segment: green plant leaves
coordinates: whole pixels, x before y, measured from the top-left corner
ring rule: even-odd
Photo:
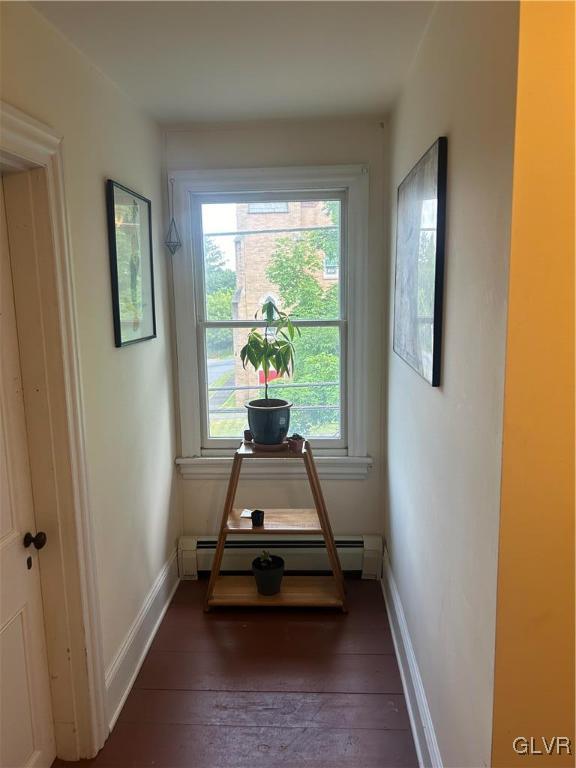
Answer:
[[[263,369],[267,394],[268,379],[270,370],[274,369],[278,375],[292,375],[294,368],[295,347],[292,343],[296,333],[301,334],[300,329],[294,326],[287,313],[280,311],[272,300],[264,302],[261,311],[261,315],[266,321],[266,327],[263,334],[259,328],[252,328],[248,336],[246,344],[240,351],[240,356],[244,369],[249,364],[257,371]],[[270,330],[274,331],[273,338],[270,338]]]
[[[256,329],[252,329],[249,335],[247,343],[240,351],[240,355],[244,369],[249,362],[257,371],[262,364],[265,352],[265,340],[261,333]]]

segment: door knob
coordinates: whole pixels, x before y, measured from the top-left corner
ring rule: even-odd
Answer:
[[[45,545],[47,541],[47,536],[45,532],[40,531],[34,536],[29,532],[26,533],[23,540],[24,547],[28,548],[33,544],[36,549],[38,550],[42,549]]]

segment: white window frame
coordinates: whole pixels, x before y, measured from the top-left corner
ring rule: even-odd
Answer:
[[[173,271],[178,366],[181,454],[177,461],[183,476],[189,478],[222,476],[228,473],[233,446],[222,448],[202,448],[203,400],[203,375],[199,365],[200,333],[203,328],[197,322],[199,302],[205,299],[199,293],[195,263],[204,257],[197,237],[200,229],[194,221],[190,200],[205,195],[284,193],[285,197],[313,192],[328,199],[331,192],[344,194],[347,201],[347,221],[343,231],[344,240],[342,250],[349,260],[345,292],[342,297],[348,309],[344,321],[335,321],[334,325],[347,324],[346,332],[341,336],[347,345],[346,366],[342,373],[342,386],[346,388],[344,421],[348,445],[334,445],[335,441],[310,440],[317,455],[320,475],[351,479],[364,477],[371,463],[366,447],[366,376],[358,373],[367,370],[366,328],[368,199],[368,170],[366,166],[323,166],[319,167],[217,170],[213,171],[174,171],[169,174],[174,181],[175,215],[184,246],[173,256]],[[251,474],[258,475],[263,471],[259,460],[250,461]],[[292,462],[292,474],[301,474]]]

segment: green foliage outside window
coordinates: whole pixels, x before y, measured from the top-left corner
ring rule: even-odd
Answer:
[[[232,301],[236,286],[236,273],[225,266],[224,256],[216,244],[207,237],[204,245],[205,267],[206,310],[208,319],[212,321],[232,320]],[[231,329],[214,329],[211,334],[209,356],[218,358],[233,356],[233,333]]]

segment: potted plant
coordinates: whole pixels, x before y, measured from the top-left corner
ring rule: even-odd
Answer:
[[[273,595],[279,593],[284,571],[284,562],[283,558],[271,554],[264,549],[260,555],[253,560],[252,567],[252,571],[256,581],[258,593],[264,595]]]
[[[262,305],[261,315],[265,320],[264,332],[258,327],[251,328],[246,345],[239,351],[244,369],[249,363],[257,372],[262,368],[264,375],[265,397],[249,401],[246,405],[249,425],[255,443],[263,445],[275,445],[282,444],[288,433],[292,403],[282,399],[268,398],[268,389],[270,373],[273,369],[277,375],[290,374],[294,371],[294,348],[293,341],[296,333],[300,334],[300,330],[294,326],[288,314],[279,310],[271,299]]]
[[[306,439],[297,433],[295,433],[287,438],[289,450],[296,453],[302,453],[303,448],[305,440]]]

